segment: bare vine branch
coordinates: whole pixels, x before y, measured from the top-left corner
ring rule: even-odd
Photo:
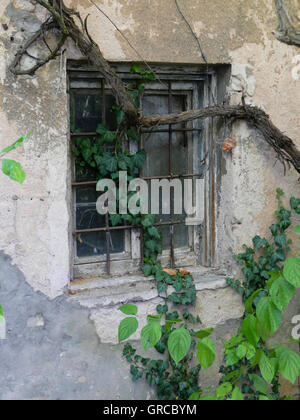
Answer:
[[[45,28],[46,22],[42,27],[35,35],[28,40],[18,53],[12,66],[12,70],[16,74],[31,74],[43,65],[41,61],[31,69],[24,71],[17,69],[22,57],[30,46],[39,39],[40,36],[44,34],[45,29],[49,29],[49,25],[53,25],[61,30],[61,38],[55,50],[47,57],[47,61],[44,60],[44,64],[50,60],[56,58],[57,53],[67,38],[71,38],[84,56],[86,56],[91,64],[98,69],[110,86],[113,94],[116,98],[117,102],[124,112],[125,116],[123,123],[123,129],[127,127],[136,126],[148,128],[163,125],[173,124],[211,117],[222,117],[227,118],[231,121],[240,120],[244,120],[261,132],[265,140],[275,151],[281,161],[293,165],[297,172],[300,173],[300,152],[292,140],[281,132],[271,121],[269,117],[264,111],[259,108],[245,105],[241,106],[215,106],[197,110],[189,111],[177,114],[163,115],[158,115],[142,117],[125,85],[103,56],[98,46],[92,39],[87,30],[87,21],[83,22],[79,14],[73,10],[66,7],[63,0],[35,0],[49,11],[52,17],[52,21]],[[72,16],[77,16],[82,25],[80,29],[76,24]],[[281,0],[275,0],[280,4]]]

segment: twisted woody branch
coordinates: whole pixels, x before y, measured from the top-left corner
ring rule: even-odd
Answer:
[[[117,102],[125,114],[123,124],[128,127],[134,126],[151,128],[159,125],[174,124],[212,117],[225,117],[231,121],[244,120],[262,133],[264,139],[275,151],[282,162],[290,164],[300,173],[300,152],[292,140],[281,132],[271,121],[268,115],[260,108],[245,105],[237,106],[215,106],[176,114],[158,115],[142,117],[124,84],[102,55],[98,45],[92,40],[87,29],[87,21],[82,22],[80,15],[72,9],[67,8],[62,0],[35,0],[50,12],[50,18],[44,23],[39,31],[27,41],[17,54],[11,66],[11,71],[15,74],[33,74],[42,66],[57,56],[67,38],[71,38],[82,53],[94,67],[98,68],[100,72],[110,86]],[[43,37],[47,31],[54,27],[60,30],[61,36],[55,49],[43,60],[39,61],[35,66],[28,70],[21,70],[21,60],[29,47]],[[74,16],[78,18],[81,28],[75,23]]]

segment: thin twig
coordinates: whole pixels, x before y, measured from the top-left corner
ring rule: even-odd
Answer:
[[[189,28],[198,45],[200,51],[204,62],[208,65],[208,62],[205,55],[201,45],[199,39],[193,29],[191,25],[183,13],[179,5],[177,0],[175,0],[175,3],[178,11],[181,16]]]
[[[208,71],[209,65],[205,54],[203,50],[199,39],[188,20],[187,19],[181,9],[179,5],[178,0],[174,0],[175,2],[176,7],[179,13],[188,27],[192,35],[195,39],[198,45],[202,58],[205,63],[207,67],[207,71]],[[214,92],[212,90],[210,84],[209,87],[214,105],[216,106],[217,104],[216,100],[214,96]]]

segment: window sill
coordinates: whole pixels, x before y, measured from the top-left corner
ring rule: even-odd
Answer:
[[[69,299],[79,301],[80,304],[91,309],[103,307],[110,307],[129,302],[143,302],[151,300],[164,295],[158,293],[155,281],[153,277],[146,278],[142,275],[128,275],[121,277],[102,277],[86,280],[78,280],[71,283],[68,290],[70,296]],[[214,290],[227,287],[226,276],[222,270],[204,267],[194,267],[188,269],[194,277],[196,290],[198,291],[207,290]]]

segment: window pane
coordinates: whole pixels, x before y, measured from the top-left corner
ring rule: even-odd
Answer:
[[[96,131],[98,124],[102,122],[102,99],[98,92],[88,93],[79,93],[77,92],[73,94],[74,102],[74,118],[75,130],[79,130],[82,132],[92,132]]]
[[[143,169],[144,176],[168,176],[170,172],[169,167],[169,133],[156,133],[149,136],[144,134],[144,140],[145,142],[143,146],[147,153],[147,159],[145,165]]]
[[[77,257],[82,258],[87,257],[98,256],[102,256],[106,254],[106,232],[92,232],[88,233],[77,235],[76,241],[77,247]],[[124,231],[112,231],[110,234],[110,250],[111,254],[121,253],[124,252]]]
[[[99,194],[96,190],[95,186],[85,186],[76,188],[76,230],[83,230],[105,227],[105,216],[98,214],[96,207],[96,201]],[[77,235],[77,257],[85,257],[89,256],[102,255],[106,254],[106,232],[91,232]],[[111,253],[119,253],[125,250],[125,231],[111,231],[110,244]]]

